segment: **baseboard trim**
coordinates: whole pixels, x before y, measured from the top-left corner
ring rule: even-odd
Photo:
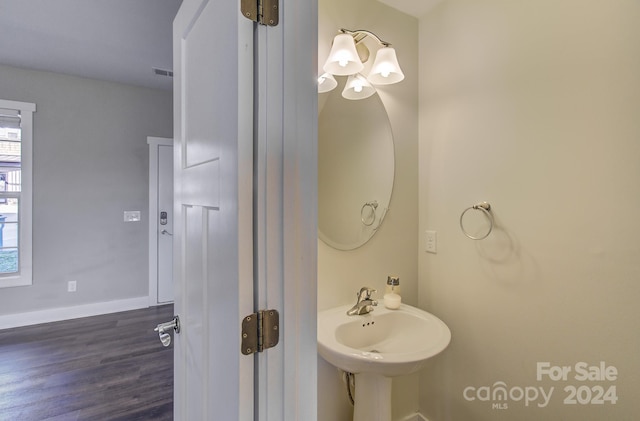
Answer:
[[[423,415],[419,413],[415,413],[407,416],[397,421],[428,421],[428,419],[423,416]]]
[[[144,296],[127,299],[94,303],[69,307],[55,308],[28,312],[4,315],[0,315],[0,329],[5,329],[72,319],[131,310],[149,307],[149,296]]]

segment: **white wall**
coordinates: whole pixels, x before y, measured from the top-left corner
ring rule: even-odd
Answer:
[[[420,305],[443,319],[452,330],[452,345],[423,372],[420,392],[422,411],[430,420],[567,420],[636,419],[640,409],[636,395],[640,387],[640,334],[638,329],[640,293],[640,220],[637,213],[640,208],[640,2],[627,0],[579,1],[446,0],[420,21],[420,229],[438,230],[439,254],[420,253]],[[503,402],[467,400],[462,393],[466,387],[492,386],[501,381],[512,387],[555,387],[547,407],[510,398]],[[457,222],[464,208],[485,199],[492,204],[497,226],[486,240],[475,242],[463,236]],[[566,386],[617,387],[618,403],[565,405]],[[601,364],[615,366],[619,374],[614,381],[582,381],[575,378],[575,363]],[[566,381],[536,380],[538,361],[572,367]],[[492,403],[506,403],[509,409],[492,409]]]
[[[400,276],[404,302],[416,305],[418,280],[417,264],[418,190],[417,178],[418,100],[417,86],[418,78],[418,21],[389,7],[367,0],[320,0],[319,5],[319,70],[324,64],[334,37],[340,28],[370,30],[394,46],[406,78],[403,82],[379,89],[379,94],[387,110],[390,120],[394,137],[396,160],[394,188],[389,210],[379,231],[367,244],[353,251],[338,251],[319,241],[318,250],[318,310],[355,302],[355,293],[364,285],[378,288],[380,298],[384,292],[387,276],[394,273]],[[350,421],[352,409],[347,399],[346,390],[340,380],[337,370],[319,357],[318,377],[319,409],[318,420],[323,421]],[[394,382],[394,418],[415,411],[417,407],[417,376]]]
[[[33,286],[0,289],[0,315],[34,311],[148,296],[148,153],[147,136],[172,137],[172,93],[59,74],[0,66],[0,98],[37,103],[34,122]],[[123,223],[124,210],[141,210],[142,222]],[[67,293],[67,281],[77,280],[77,293]]]

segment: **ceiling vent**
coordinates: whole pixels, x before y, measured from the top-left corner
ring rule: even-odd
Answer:
[[[173,71],[171,70],[156,68],[152,68],[154,73],[155,74],[160,76],[173,77]]]

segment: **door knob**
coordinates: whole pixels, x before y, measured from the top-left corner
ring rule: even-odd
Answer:
[[[180,333],[180,326],[179,317],[175,316],[173,320],[164,323],[158,324],[154,331],[158,332],[160,340],[165,347],[169,346],[171,342],[171,335],[166,331],[173,329],[175,333]]]
[[[161,234],[165,235],[169,235],[172,236],[173,234],[169,232],[165,229],[164,228],[161,232]]]

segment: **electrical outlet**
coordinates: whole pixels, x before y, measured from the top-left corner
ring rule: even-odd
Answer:
[[[77,282],[75,281],[68,281],[68,292],[76,292],[77,288]]]
[[[426,231],[425,232],[425,251],[428,252],[433,253],[437,253],[437,235],[436,231],[432,231],[428,230]]]

